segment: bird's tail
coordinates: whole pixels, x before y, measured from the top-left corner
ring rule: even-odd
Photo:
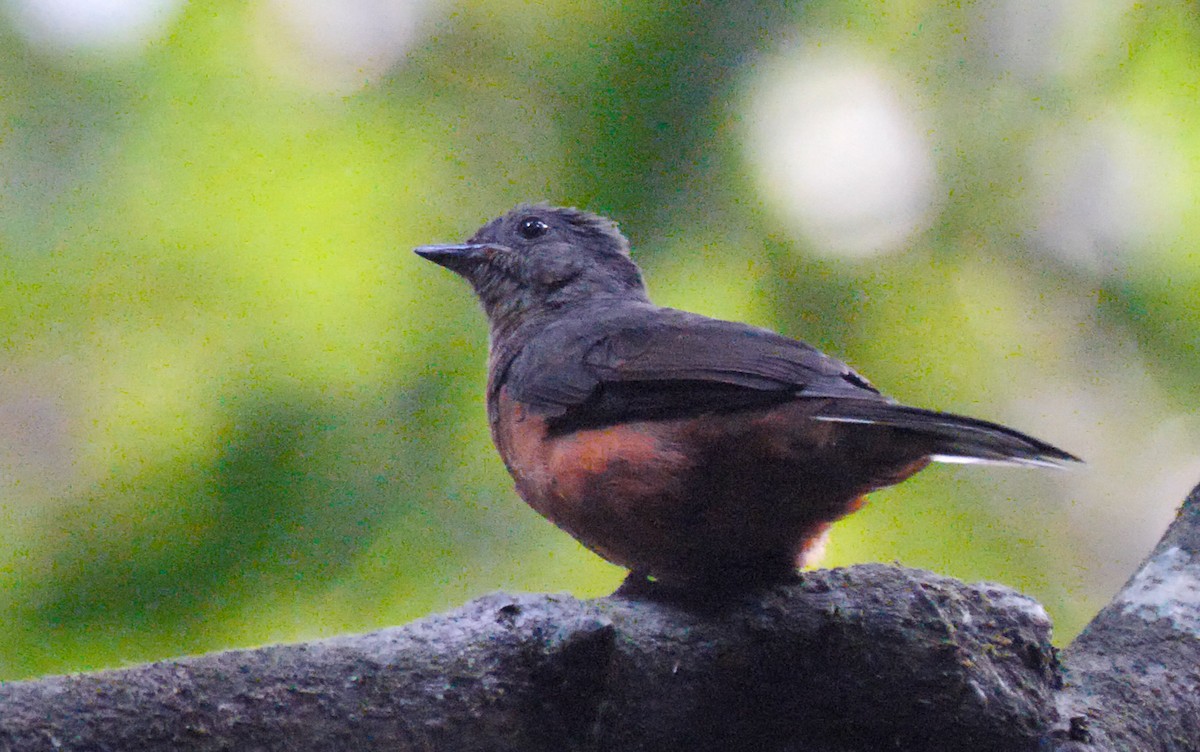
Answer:
[[[910,431],[934,440],[934,448],[929,457],[936,461],[954,463],[980,463],[1023,466],[1062,467],[1080,459],[1047,443],[1001,425],[968,417],[904,406],[893,403],[865,400],[839,399],[829,401],[827,406],[812,417],[825,421],[885,426]]]

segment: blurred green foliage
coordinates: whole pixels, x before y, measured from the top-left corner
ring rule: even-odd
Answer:
[[[1130,4],[1106,15],[1108,27],[1072,20],[1057,31],[1048,68],[1005,67],[987,32],[999,13],[1033,12],[1030,3],[829,2],[801,3],[478,3],[422,5],[402,55],[381,73],[329,87],[313,60],[290,50],[259,4],[192,3],[134,54],[48,49],[25,38],[15,23],[0,33],[0,592],[0,679],[101,667],[184,653],[361,630],[405,621],[494,589],[567,590],[590,597],[610,591],[623,576],[522,506],[490,445],[482,407],[486,329],[465,286],[408,252],[419,243],[459,239],[518,201],[544,199],[612,214],[630,236],[658,302],[774,327],[842,356],[903,401],[1011,421],[1094,461],[1072,477],[942,467],[874,497],[871,507],[837,526],[828,564],[883,559],[1019,586],[1044,601],[1068,638],[1110,594],[1149,545],[1191,479],[1194,397],[1200,384],[1200,280],[1195,203],[1200,186],[1200,29],[1190,4]],[[838,45],[905,82],[926,130],[940,185],[933,219],[893,253],[858,260],[826,255],[773,209],[748,160],[745,121],[760,68],[800,40],[809,48]],[[1037,232],[1047,202],[1071,200],[1032,185],[1065,169],[1056,160],[1092,126],[1112,122],[1135,134],[1153,160],[1137,165],[1155,191],[1140,234],[1121,234],[1087,264],[1047,251]]]

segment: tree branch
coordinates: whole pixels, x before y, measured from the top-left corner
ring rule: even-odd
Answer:
[[[522,750],[864,750],[891,749],[985,750],[1200,749],[1200,679],[1200,566],[1195,558],[1200,528],[1199,489],[1139,573],[1066,652],[1068,685],[1049,640],[1050,622],[1039,604],[1001,585],[968,585],[926,572],[877,564],[805,573],[795,581],[709,609],[619,594],[587,603],[565,596],[495,594],[401,628],[310,643],[227,652],[106,672],[0,685],[0,751],[33,750],[385,749]]]
[[[1100,749],[1200,750],[1200,485],[1187,498],[1164,537],[1117,596],[1095,618],[1064,653],[1070,682],[1061,699],[1061,714],[1069,721],[1067,737],[1071,742],[1060,749],[1073,751]]]

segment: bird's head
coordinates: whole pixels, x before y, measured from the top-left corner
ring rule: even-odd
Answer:
[[[613,221],[581,210],[540,205],[521,205],[482,226],[466,244],[420,246],[415,253],[457,273],[471,283],[493,326],[515,323],[533,313],[604,300],[646,300],[646,293],[639,269],[630,257],[628,243]]]

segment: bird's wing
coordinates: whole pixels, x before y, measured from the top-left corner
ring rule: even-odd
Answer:
[[[928,437],[930,457],[943,461],[1058,466],[1079,461],[1075,457],[1044,442],[1004,426],[971,418],[899,405],[885,397],[848,366],[804,343],[763,329],[672,310],[641,309],[593,312],[593,316],[565,318],[543,331],[543,339],[514,359],[504,381],[511,395],[546,417],[553,430],[567,431],[634,420],[659,419],[768,406],[795,399],[822,398],[823,404],[810,416],[815,420],[887,427]]]
[[[563,425],[574,427],[618,422],[622,420],[668,417],[773,404],[799,397],[837,397],[885,401],[878,391],[848,366],[805,343],[757,327],[705,317],[671,309],[653,308],[647,306],[566,321],[544,331],[542,341],[516,358],[506,380],[511,395]]]

